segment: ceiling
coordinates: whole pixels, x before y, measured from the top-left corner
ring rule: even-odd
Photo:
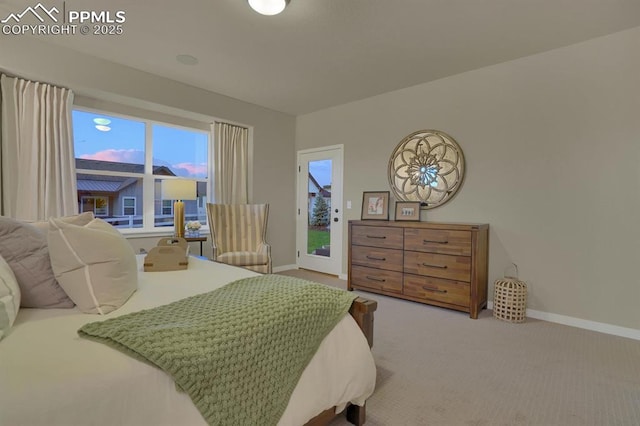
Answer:
[[[246,0],[156,0],[147,2],[124,0],[65,0],[65,10],[126,11],[126,22],[122,24],[124,34],[107,36],[83,35],[40,37],[45,41],[275,110],[299,115],[567,45],[640,25],[640,0],[293,0],[282,14],[270,17],[257,14],[250,9]],[[2,19],[10,12],[19,12],[36,4],[38,0],[0,0]],[[197,65],[183,65],[175,59],[180,54],[194,55],[198,60]],[[41,0],[44,5],[61,7],[61,0]]]

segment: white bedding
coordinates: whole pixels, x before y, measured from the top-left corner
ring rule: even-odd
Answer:
[[[9,335],[0,342],[0,425],[65,425],[205,425],[204,420],[187,395],[177,391],[171,378],[161,370],[134,359],[105,345],[77,337],[77,331],[83,324],[169,303],[191,295],[210,291],[234,280],[257,275],[250,271],[191,257],[188,271],[144,273],[141,267],[143,258],[138,256],[140,274],[138,290],[123,307],[103,317],[82,313],[76,309],[21,309]],[[335,405],[342,407],[349,402],[361,405],[372,394],[375,384],[375,365],[365,338],[350,315],[346,315],[322,343],[318,351],[303,374],[278,425],[301,426],[320,412]]]

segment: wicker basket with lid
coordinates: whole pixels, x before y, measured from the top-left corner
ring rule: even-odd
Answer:
[[[494,284],[494,294],[493,317],[507,322],[518,323],[524,322],[526,318],[527,290],[527,284],[518,279],[518,274],[517,265],[513,264],[515,268],[515,276],[506,276],[502,279],[496,280]]]

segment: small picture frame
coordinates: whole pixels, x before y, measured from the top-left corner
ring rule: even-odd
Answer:
[[[420,209],[421,205],[420,202],[416,202],[398,201],[395,205],[395,221],[420,221]]]
[[[363,197],[361,219],[364,220],[389,220],[389,205],[390,191],[379,191],[377,192],[363,192]]]

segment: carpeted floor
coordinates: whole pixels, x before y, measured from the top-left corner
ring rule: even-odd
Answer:
[[[379,305],[375,315],[374,346],[372,350],[378,370],[376,391],[367,404],[367,426],[466,425],[640,425],[640,341],[590,331],[532,319],[520,324],[513,324],[493,319],[491,311],[483,310],[478,320],[469,319],[468,314],[359,291],[361,296],[377,300]],[[330,276],[302,270],[292,270],[281,273],[346,288],[346,282]],[[332,426],[349,425],[342,417],[331,422]]]

